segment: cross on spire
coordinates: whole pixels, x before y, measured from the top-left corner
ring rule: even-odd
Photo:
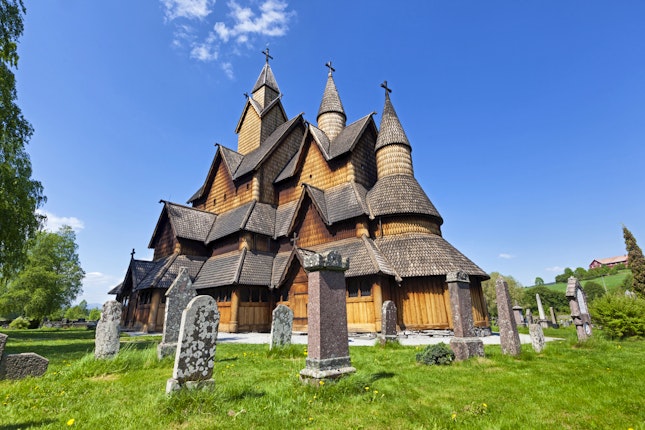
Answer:
[[[387,81],[384,81],[380,86],[386,90],[386,94],[389,93],[393,92],[392,91],[389,87],[388,88]]]
[[[292,238],[291,240],[290,238],[290,242],[292,242],[294,248],[297,248],[297,242],[299,238],[297,232],[294,231]]]
[[[269,59],[273,59],[273,58],[269,53],[269,49],[267,46],[264,51],[260,52],[265,55],[266,62],[267,64],[269,63]]]
[[[332,63],[333,62],[329,61],[324,65],[329,68],[329,74],[330,76],[333,74],[331,73],[336,71],[335,68],[332,67]]]
[[[133,259],[135,254],[135,250],[133,247],[131,254],[131,258]]]

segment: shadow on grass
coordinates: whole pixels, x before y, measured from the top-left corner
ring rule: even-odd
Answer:
[[[236,356],[232,357],[222,358],[216,358],[215,361],[218,362],[238,361],[238,357]]]
[[[379,372],[372,374],[369,379],[371,383],[381,379],[387,379],[392,378],[397,375],[396,374],[391,372]]]
[[[121,346],[125,348],[126,346],[128,349],[137,350],[142,350],[154,347],[156,347],[158,343],[157,341],[125,341],[121,340]]]
[[[264,392],[254,390],[250,389],[252,390],[246,390],[236,393],[232,393],[229,397],[230,400],[237,401],[246,399],[261,398],[265,396],[267,394]]]
[[[0,430],[19,430],[21,429],[41,427],[45,425],[51,424],[56,421],[50,419],[49,420],[35,421],[28,421],[16,424],[4,425],[0,426]]]

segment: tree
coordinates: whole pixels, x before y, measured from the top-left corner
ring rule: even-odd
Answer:
[[[603,286],[598,283],[594,281],[587,281],[582,287],[585,292],[587,298],[589,302],[590,302],[605,295],[605,290]]]
[[[560,283],[562,282],[567,283],[569,277],[574,276],[574,271],[570,268],[568,267],[564,269],[564,273],[555,277],[555,281]]]
[[[80,265],[75,238],[75,234],[70,226],[65,226],[55,233],[41,231],[37,232],[36,236],[28,242],[27,259],[24,269],[9,282],[0,296],[0,314],[10,315],[15,314],[39,320],[71,304],[81,291],[81,283],[85,273]]]
[[[509,289],[509,293],[511,297],[512,305],[517,303],[521,304],[523,301],[523,295],[524,289],[520,282],[516,280],[511,276],[504,276],[497,272],[489,273],[490,279],[482,283],[482,287],[486,302],[488,311],[490,316],[497,316],[496,289],[496,282],[499,277],[503,277],[507,284]]]
[[[524,293],[524,299],[523,303],[525,307],[530,307],[532,310],[537,311],[537,301],[535,295],[539,294],[544,310],[548,311],[548,307],[552,307],[556,310],[561,311],[565,311],[569,309],[569,304],[568,300],[563,292],[559,292],[552,290],[545,286],[537,286],[526,289]]]
[[[43,218],[34,212],[46,201],[41,183],[31,178],[32,174],[31,162],[25,148],[33,132],[31,125],[23,116],[21,110],[15,103],[17,95],[13,70],[18,65],[17,42],[23,31],[23,16],[25,9],[22,0],[0,0],[0,191],[0,265],[0,283],[6,283],[11,274],[15,274],[25,261],[25,245],[28,239],[34,238]]]
[[[633,290],[645,298],[645,258],[632,233],[623,225],[623,234],[628,255],[628,267],[631,271],[633,275]]]
[[[544,285],[544,280],[540,277],[536,277],[534,283],[535,286],[539,286]]]
[[[89,312],[87,308],[87,302],[83,299],[79,304],[71,307],[66,310],[63,316],[69,320],[87,319],[89,315]]]

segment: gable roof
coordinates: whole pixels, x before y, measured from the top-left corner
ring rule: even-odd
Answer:
[[[228,235],[239,231],[243,229],[256,203],[255,199],[251,201],[228,211],[222,213],[218,215],[205,241],[206,245],[216,240],[224,237]]]
[[[182,255],[175,253],[153,262],[154,266],[148,272],[144,278],[134,290],[140,290],[152,288],[169,288],[179,273],[181,267],[186,267],[191,278],[194,279],[206,259],[205,257]]]
[[[250,251],[244,249],[212,257],[205,262],[194,283],[196,289],[210,288],[238,284],[267,286],[271,285],[274,255],[262,252]]]
[[[437,219],[440,225],[444,222],[439,213],[417,181],[413,176],[405,175],[391,175],[379,179],[373,187],[367,194],[367,202],[369,206],[372,218],[383,215],[406,214],[422,214],[431,216]]]
[[[204,242],[217,216],[213,213],[161,200],[164,205],[154,230],[150,241],[148,247],[154,247],[154,242],[157,236],[160,232],[165,219],[169,221],[174,237]]]

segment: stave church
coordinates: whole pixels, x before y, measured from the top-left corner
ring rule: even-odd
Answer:
[[[124,307],[122,328],[156,333],[163,329],[166,292],[183,266],[187,269],[198,293],[212,296],[217,302],[220,314],[220,330],[228,332],[269,331],[273,308],[282,303],[294,311],[294,331],[307,332],[308,275],[301,264],[306,253],[336,250],[349,259],[349,269],[345,272],[348,327],[349,332],[378,332],[381,327],[381,306],[386,299],[396,303],[398,327],[403,330],[452,329],[452,318],[445,274],[459,270],[469,274],[474,325],[483,329],[490,328],[481,282],[489,276],[441,236],[443,219],[414,176],[411,154],[412,148],[391,101],[389,88],[384,82],[385,100],[378,128],[372,112],[349,123],[334,77],[331,63],[326,64],[329,70],[315,124],[307,121],[302,113],[289,119],[282,104],[282,94],[268,60],[272,58],[266,50],[266,61],[242,108],[236,127],[237,149],[218,145],[201,187],[183,204],[161,200],[161,211],[148,246],[155,250],[152,261],[135,259],[133,251],[124,280],[110,291]]]

